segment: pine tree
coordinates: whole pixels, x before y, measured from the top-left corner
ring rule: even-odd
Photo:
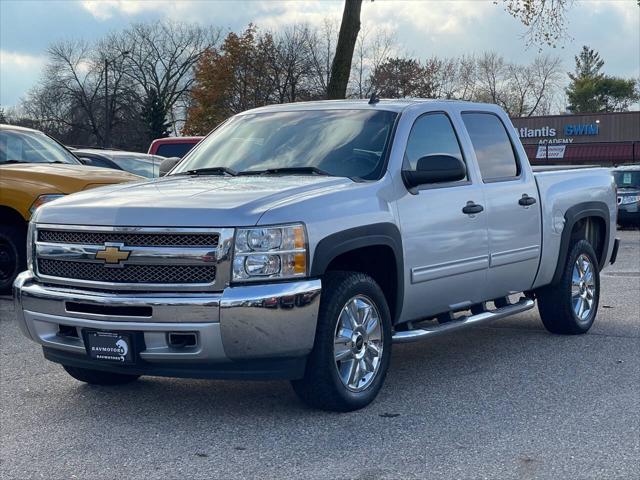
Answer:
[[[158,95],[157,91],[155,89],[151,89],[146,97],[142,110],[141,115],[150,139],[164,138],[169,136],[169,131],[170,123],[166,121],[167,114],[165,107]]]
[[[625,111],[639,98],[636,81],[632,79],[626,79],[608,76],[601,72],[604,62],[598,53],[587,46],[583,46],[582,51],[575,58],[576,65],[574,73],[568,73],[571,82],[566,91],[569,102],[568,109],[575,113],[617,111]]]
[[[574,74],[570,73],[568,74],[571,80],[575,81],[583,79],[599,79],[604,76],[600,71],[604,65],[604,60],[602,60],[598,52],[595,51],[587,46],[583,46],[580,54],[575,56],[575,60],[576,66]]]

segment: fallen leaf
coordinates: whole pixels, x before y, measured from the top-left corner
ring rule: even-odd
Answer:
[[[398,413],[383,413],[378,415],[381,417],[384,418],[395,418],[400,416],[400,414]]]

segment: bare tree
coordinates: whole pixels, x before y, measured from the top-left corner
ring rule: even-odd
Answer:
[[[206,50],[214,47],[219,43],[221,30],[216,28],[208,28],[195,25],[167,21],[158,23],[136,24],[123,32],[112,35],[110,42],[121,52],[128,52],[124,62],[124,71],[139,87],[138,91],[143,100],[155,91],[168,117],[179,102],[190,90],[194,81],[193,70],[197,62]]]
[[[501,0],[505,5],[505,10],[515,18],[521,21],[526,28],[524,37],[528,45],[537,44],[546,44],[550,46],[554,46],[562,41],[566,36],[567,13],[573,4],[575,0]],[[499,2],[494,0],[494,4]]]
[[[326,97],[329,83],[337,38],[338,25],[331,19],[325,18],[321,28],[310,31],[307,40],[307,45],[311,63],[312,74],[311,81],[314,86],[314,91],[318,92],[322,98]]]
[[[367,28],[363,28],[361,33],[358,37],[355,48],[354,61],[351,78],[350,95],[359,98],[365,98],[370,96],[373,92],[372,73],[379,69],[384,62],[389,59],[393,51],[396,42],[395,33],[391,31],[382,29],[377,29],[372,32]]]
[[[507,67],[503,57],[494,52],[485,52],[477,61],[478,89],[477,87],[476,99],[487,102],[496,104],[504,107],[507,104],[505,96],[505,87]]]
[[[311,32],[307,25],[293,25],[277,33],[268,33],[261,41],[261,48],[267,58],[277,96],[275,100],[279,103],[299,101],[300,95],[308,97],[312,88],[310,85],[314,62],[309,48]]]
[[[551,107],[555,96],[560,87],[560,83],[562,66],[560,58],[547,55],[536,57],[530,68],[534,77],[531,99],[531,107],[526,116],[548,114]]]
[[[49,117],[48,121],[54,121],[72,127],[76,127],[75,121],[77,110],[81,110],[86,118],[86,124],[79,127],[89,129],[99,143],[103,143],[107,126],[104,123],[105,100],[103,94],[103,67],[91,45],[82,41],[65,41],[52,44],[48,50],[48,63],[45,70],[43,79],[39,89],[40,97],[35,102],[35,91],[30,96],[35,106],[40,107],[40,113]],[[121,75],[117,75],[113,82],[116,87],[122,79]],[[108,118],[115,119],[116,115],[112,113]]]

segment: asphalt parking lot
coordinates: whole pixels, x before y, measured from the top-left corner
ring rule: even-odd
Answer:
[[[296,399],[287,382],[234,382],[145,378],[133,384],[110,388],[87,386],[72,379],[59,366],[43,360],[40,349],[19,334],[9,298],[0,299],[1,416],[0,477],[8,479],[47,478],[341,478],[640,478],[640,231],[623,231],[618,263],[602,273],[602,295],[599,315],[590,333],[582,336],[554,336],[544,331],[536,309],[511,318],[418,344],[395,345],[388,380],[376,403],[364,410],[343,415],[309,410]]]

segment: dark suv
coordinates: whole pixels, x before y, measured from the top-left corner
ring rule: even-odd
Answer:
[[[617,186],[618,222],[621,226],[633,225],[640,226],[640,165],[630,165],[628,166],[622,166],[614,169],[613,173]]]

